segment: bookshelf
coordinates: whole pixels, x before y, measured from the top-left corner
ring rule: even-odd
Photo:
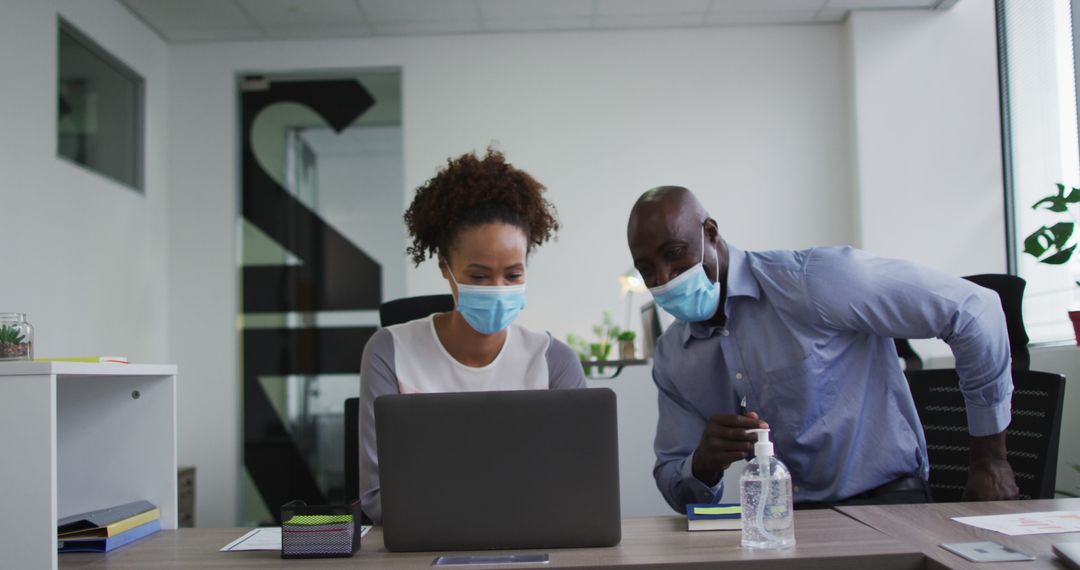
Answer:
[[[177,525],[176,405],[176,366],[170,365],[77,363],[69,362],[0,362],[0,490],[7,499],[0,522],[0,533],[5,543],[5,564],[15,568],[57,568],[56,521],[64,516],[140,499],[149,500],[160,508],[162,529],[174,529]]]

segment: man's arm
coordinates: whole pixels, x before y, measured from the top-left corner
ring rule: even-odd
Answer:
[[[971,445],[971,464],[965,496],[973,500],[1016,499],[1015,478],[1007,462],[1004,431],[1010,422],[1012,386],[1010,353],[1004,317],[997,294],[965,280],[905,261],[875,257],[854,249],[826,248],[812,251],[805,261],[806,286],[811,308],[827,326],[842,329],[850,329],[893,338],[939,338],[948,343],[955,357],[961,390],[965,398]]]
[[[723,492],[723,472],[732,462],[745,458],[752,449],[753,438],[744,431],[752,427],[768,427],[753,414],[741,416],[733,413],[736,406],[734,393],[730,393],[730,401],[710,404],[718,406],[717,412],[733,412],[714,415],[706,419],[701,410],[690,404],[671,379],[677,377],[693,386],[695,382],[716,382],[715,374],[707,370],[690,373],[675,365],[685,358],[682,345],[677,346],[669,353],[671,346],[661,342],[657,347],[654,359],[653,378],[658,390],[658,403],[659,415],[654,448],[657,459],[654,469],[654,477],[661,493],[672,508],[683,514],[688,503],[717,503]]]
[[[654,449],[657,458],[653,473],[658,488],[670,506],[679,513],[685,513],[687,504],[717,502],[723,491],[722,476],[707,484],[695,478],[692,471],[694,452],[707,422],[661,381],[654,363],[653,376],[658,388],[658,404],[659,414]]]

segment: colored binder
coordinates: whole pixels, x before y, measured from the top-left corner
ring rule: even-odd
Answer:
[[[108,538],[116,535],[156,519],[160,519],[160,509],[154,508],[150,510],[107,525],[84,530],[78,530],[59,533],[59,539],[64,540],[70,539],[91,538]]]
[[[150,511],[157,510],[156,506],[148,501],[142,500],[121,505],[78,514],[66,517],[58,521],[58,535],[64,536],[78,532],[104,528]]]
[[[58,553],[83,552],[108,552],[160,531],[160,519],[153,520],[108,538],[94,538],[64,539],[58,540]]]

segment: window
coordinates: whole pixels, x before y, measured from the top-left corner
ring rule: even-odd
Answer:
[[[1078,149],[1076,91],[1070,0],[999,0],[999,40],[1003,57],[1002,64],[1003,105],[1006,112],[1006,162],[1011,179],[1014,228],[1010,245],[1015,253],[1012,268],[1028,282],[1024,303],[1024,320],[1032,342],[1051,342],[1074,338],[1066,310],[1080,308],[1080,252],[1066,265],[1049,265],[1024,252],[1024,239],[1043,227],[1070,220],[1069,215],[1031,207],[1041,198],[1058,193],[1056,184],[1063,183],[1067,190],[1080,186],[1080,153]],[[1069,242],[1074,244],[1080,236],[1079,226]]]
[[[143,188],[142,174],[143,154],[143,78],[62,19],[58,31],[58,93],[57,154],[139,191]]]

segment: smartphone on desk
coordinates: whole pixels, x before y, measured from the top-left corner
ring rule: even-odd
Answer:
[[[432,566],[458,566],[508,564],[545,564],[549,563],[549,556],[546,552],[541,554],[519,554],[497,555],[451,556],[438,556],[433,562]]]

